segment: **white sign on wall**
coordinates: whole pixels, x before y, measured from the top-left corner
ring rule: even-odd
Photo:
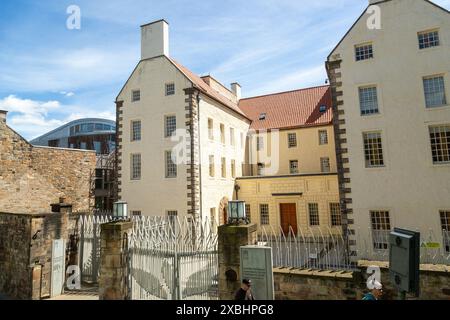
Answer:
[[[65,244],[64,240],[60,239],[61,240],[53,240],[52,247],[52,256],[51,279],[51,297],[60,296],[63,292],[64,281],[65,275]]]

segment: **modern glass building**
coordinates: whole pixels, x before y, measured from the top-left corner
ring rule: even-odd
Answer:
[[[98,155],[105,154],[109,154],[115,149],[116,129],[116,125],[114,121],[102,119],[90,118],[73,121],[31,141],[31,144],[39,146],[43,146],[78,149],[91,150],[95,150]]]

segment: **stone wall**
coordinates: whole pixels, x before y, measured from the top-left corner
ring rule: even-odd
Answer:
[[[90,178],[95,169],[96,163],[95,152],[76,150],[39,147],[33,147],[28,142],[6,125],[5,121],[0,121],[0,211],[13,213],[17,212],[32,213],[49,212],[50,204],[59,202],[59,198],[65,198],[67,202],[73,203],[74,211],[88,211],[90,204]]]
[[[56,239],[65,239],[67,244],[69,237],[69,214],[62,209],[63,213],[33,214],[20,214],[0,213],[0,293],[14,299],[40,299],[50,296],[51,280],[52,241]]]
[[[389,300],[398,299],[398,294],[389,279],[389,272],[387,263],[360,261],[358,267],[358,271],[348,272],[320,271],[304,270],[286,269],[274,268],[275,295],[277,300],[361,300],[364,294],[368,292],[366,282],[368,276],[366,272],[368,266],[379,266],[381,270],[381,282],[383,283],[384,299]],[[450,266],[421,265],[420,283],[421,291],[419,298],[408,297],[408,299],[433,300],[450,300]]]

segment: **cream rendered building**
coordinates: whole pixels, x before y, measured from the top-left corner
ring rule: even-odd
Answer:
[[[341,233],[341,224],[333,126],[332,125],[331,92],[329,85],[249,98],[241,100],[239,106],[252,121],[247,150],[248,164],[244,177],[238,178],[236,184],[238,188],[235,197],[246,201],[247,213],[258,226],[276,232],[282,230],[285,235],[290,233],[317,234]]]
[[[377,10],[363,13],[329,56],[327,66],[334,94],[335,124],[337,136],[337,148],[339,179],[344,216],[344,223],[348,225],[351,249],[358,258],[376,258],[380,254],[386,256],[389,231],[395,227],[407,228],[420,231],[424,240],[431,239],[441,242],[441,249],[449,250],[449,239],[444,237],[443,229],[450,231],[450,16],[447,10],[425,0],[370,1],[379,8],[381,28],[376,28]]]
[[[231,174],[231,170],[225,170],[223,177],[219,169],[224,158],[226,168],[231,166],[231,162],[240,163],[244,161],[244,148],[238,144],[230,145],[230,129],[234,128],[234,134],[247,133],[250,121],[237,106],[237,102],[240,88],[238,84],[233,85],[235,92],[228,90],[209,77],[202,79],[169,57],[169,28],[167,22],[163,20],[142,26],[142,58],[118,96],[116,102],[118,130],[118,146],[119,198],[128,202],[130,213],[154,216],[174,215],[198,217],[200,214],[209,216],[213,208],[219,208],[226,205],[228,199],[232,199],[234,188],[234,179]],[[209,167],[209,156],[213,156],[217,173],[210,178]],[[213,138],[209,134],[210,118],[213,122]],[[225,141],[221,141],[220,126],[224,129]],[[242,175],[241,167],[236,167],[236,175]],[[180,153],[173,150],[176,146],[181,149]],[[171,138],[174,133],[177,139]]]
[[[199,77],[169,57],[168,38],[168,24],[162,20],[142,26],[142,56],[140,61],[117,98],[119,198],[128,202],[130,213],[154,216],[175,215],[193,217],[210,217],[219,224],[225,223],[228,217],[227,206],[229,199],[247,200],[252,221],[280,230],[280,224],[289,233],[289,226],[295,231],[306,229],[340,232],[340,215],[330,88],[325,86],[241,100],[241,87],[235,82],[229,90],[211,76]],[[256,144],[260,137],[266,138],[266,145],[257,151]],[[265,169],[258,173],[258,166],[263,160]],[[269,158],[261,156],[274,149]]]

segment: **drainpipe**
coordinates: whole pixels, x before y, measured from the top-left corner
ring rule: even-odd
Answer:
[[[201,99],[200,94],[201,93],[197,92],[198,116],[198,131],[199,151],[199,188],[200,192],[199,197],[200,197],[199,202],[199,209],[200,217],[202,217],[202,212],[203,214],[202,207],[202,158],[201,149],[202,151],[201,144],[201,126],[200,109],[200,105]]]

